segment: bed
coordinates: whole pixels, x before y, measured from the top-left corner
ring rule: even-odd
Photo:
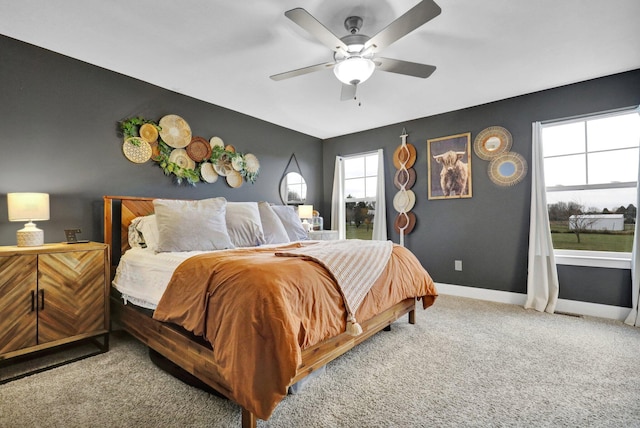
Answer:
[[[288,221],[300,221],[286,216],[271,224],[273,219],[265,214],[256,221],[255,210],[245,216],[242,210],[253,203],[227,203],[226,230],[229,236],[216,236],[214,246],[226,241],[222,248],[193,251],[190,243],[187,248],[181,247],[184,236],[197,240],[221,231],[216,229],[192,238],[189,232],[205,215],[200,211],[186,213],[187,222],[166,221],[167,208],[177,203],[181,208],[170,214],[183,215],[183,205],[191,202],[140,197],[104,196],[104,235],[112,253],[112,321],[149,347],[213,389],[242,407],[242,427],[256,427],[258,418],[267,419],[279,401],[286,396],[288,388],[408,313],[408,323],[415,323],[416,299],[421,300],[424,309],[433,304],[437,295],[433,281],[414,256],[405,248],[388,243],[388,261],[381,265],[379,275],[371,265],[359,268],[375,276],[366,290],[345,288],[353,279],[354,265],[349,265],[346,274],[335,267],[326,255],[329,248],[334,255],[347,250],[346,244],[296,240],[300,235],[287,229]],[[149,245],[145,242],[138,247],[140,225],[155,217],[153,230],[160,230],[161,239]],[[152,275],[144,280],[151,283],[144,293],[136,295],[137,282],[145,282],[136,274],[125,274],[125,266],[137,264]],[[184,224],[177,240],[168,239],[167,224]],[[259,205],[258,215],[271,213],[272,208]],[[219,203],[222,198],[192,201],[200,207],[214,199]],[[242,223],[242,227],[231,226],[231,222]],[[259,240],[253,233],[260,228]],[[357,305],[353,299],[355,294],[359,296]],[[229,216],[232,208],[237,215]],[[333,257],[343,261],[348,257]]]

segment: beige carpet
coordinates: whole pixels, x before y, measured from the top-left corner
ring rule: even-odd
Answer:
[[[312,381],[302,393],[284,398],[269,421],[259,421],[259,426],[272,427],[640,427],[640,329],[605,320],[538,313],[514,306],[441,295],[432,308],[417,312],[417,325],[408,325],[405,318],[393,324],[392,331],[381,333],[328,365],[326,374]],[[148,359],[146,349],[124,333],[112,335],[112,349],[107,353],[0,386],[0,427],[227,427],[240,425],[240,410],[234,404],[185,385],[156,368]]]

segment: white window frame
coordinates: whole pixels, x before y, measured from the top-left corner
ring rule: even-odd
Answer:
[[[631,269],[632,252],[618,252],[598,251],[563,249],[554,249],[555,264],[562,265],[608,268],[627,269]],[[632,107],[606,112],[544,122],[542,123],[542,127],[579,122],[640,112],[639,107]],[[546,187],[546,192],[558,191],[608,189],[615,188],[634,187],[638,187],[638,182],[626,182],[620,183],[567,186]]]
[[[346,212],[346,204],[349,203],[356,203],[356,204],[360,202],[371,203],[371,202],[375,204],[377,199],[377,185],[374,190],[376,193],[373,197],[355,198],[356,197],[349,198],[347,194],[345,195],[343,203],[345,206],[345,214]],[[376,157],[380,154],[376,151],[369,152],[364,152],[342,157],[343,161],[347,160],[351,160],[360,158],[364,158],[375,155]],[[365,168],[365,175],[361,176],[352,177],[348,179],[346,177],[346,167],[345,170],[345,176],[343,179],[343,184],[346,188],[346,181],[350,179],[361,178],[365,178],[365,195],[367,194],[366,187],[366,179],[368,178],[375,177],[377,182],[378,172],[376,166],[374,175],[367,175],[367,172]],[[375,214],[374,217],[375,220]]]

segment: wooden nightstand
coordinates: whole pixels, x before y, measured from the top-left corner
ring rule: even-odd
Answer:
[[[38,354],[78,342],[92,342],[99,350],[63,363],[66,363],[107,351],[109,346],[109,253],[107,244],[90,242],[74,244],[47,244],[35,247],[0,246],[0,340],[0,368]],[[0,380],[0,384],[37,372],[53,367],[43,367],[18,376]]]
[[[338,231],[336,230],[314,230],[309,232],[309,239],[312,240],[338,240]]]

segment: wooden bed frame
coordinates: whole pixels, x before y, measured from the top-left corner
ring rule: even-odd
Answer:
[[[117,323],[128,333],[228,398],[223,387],[224,383],[218,373],[217,364],[209,347],[194,340],[187,334],[174,325],[157,321],[130,305],[124,305],[121,299],[112,296],[111,311],[111,320]],[[408,322],[415,325],[415,299],[406,299],[367,321],[360,323],[364,333],[355,337],[344,333],[303,350],[302,355],[302,363],[298,368],[292,384],[300,380],[388,326],[403,315],[408,314]],[[128,226],[135,217],[147,215],[153,213],[153,198],[118,196],[104,196],[104,238],[111,250],[111,279],[121,256],[128,247]],[[242,427],[257,427],[257,417],[242,407]]]

